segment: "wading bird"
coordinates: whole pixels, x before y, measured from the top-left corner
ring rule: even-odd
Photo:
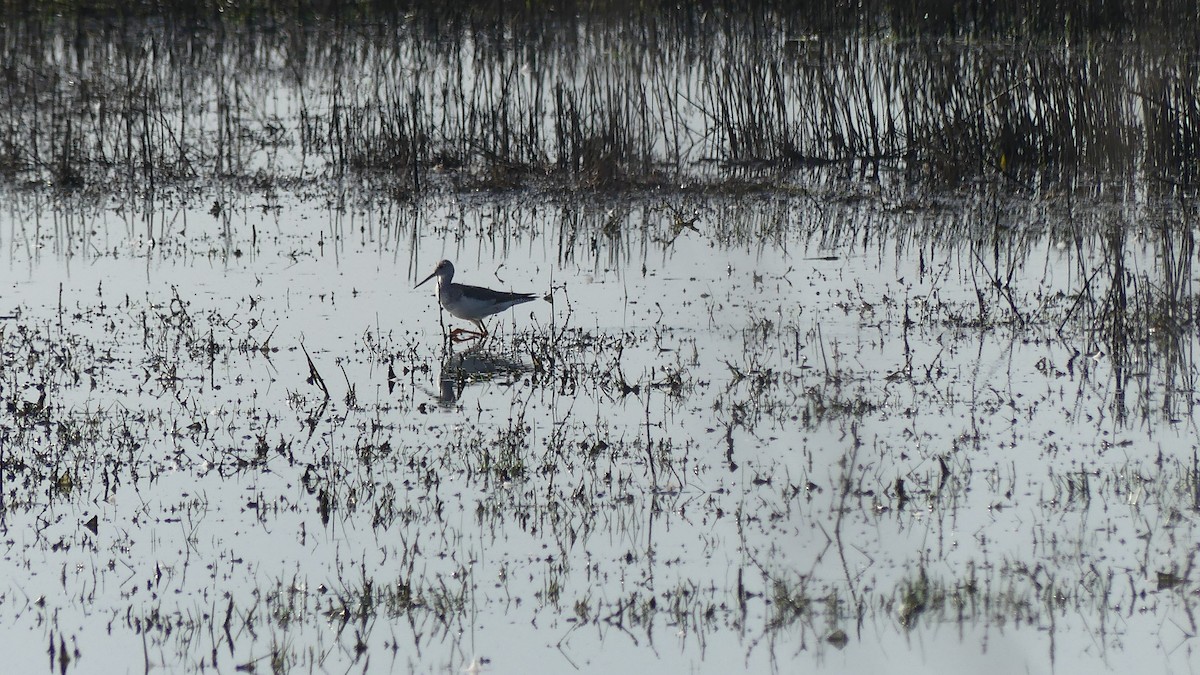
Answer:
[[[413,288],[419,287],[435,277],[438,279],[438,298],[442,307],[454,317],[472,322],[479,328],[478,332],[457,328],[451,331],[450,337],[453,342],[485,338],[490,334],[482,322],[483,318],[537,298],[536,294],[506,292],[452,282],[455,271],[450,260],[441,260],[432,273]]]

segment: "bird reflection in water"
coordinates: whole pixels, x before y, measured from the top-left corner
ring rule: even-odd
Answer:
[[[442,364],[439,380],[438,404],[443,407],[455,406],[469,385],[492,381],[506,376],[515,377],[532,370],[532,366],[521,361],[494,354],[479,353],[473,350],[468,350],[457,354],[451,354]]]

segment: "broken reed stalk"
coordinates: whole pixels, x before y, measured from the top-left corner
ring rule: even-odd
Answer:
[[[300,345],[305,356],[309,370],[309,376],[306,381],[310,384],[314,384],[318,386],[323,393],[326,401],[331,398],[329,391],[322,377],[316,367],[302,340]]]

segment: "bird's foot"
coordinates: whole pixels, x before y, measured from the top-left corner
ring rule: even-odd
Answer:
[[[449,336],[452,343],[458,343],[473,340],[481,339],[485,336],[481,333],[464,329],[453,329]]]

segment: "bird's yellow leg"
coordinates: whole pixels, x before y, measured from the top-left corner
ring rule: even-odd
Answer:
[[[451,331],[450,336],[451,341],[455,343],[462,342],[469,340],[485,338],[485,335],[477,332],[464,329],[457,328]]]

